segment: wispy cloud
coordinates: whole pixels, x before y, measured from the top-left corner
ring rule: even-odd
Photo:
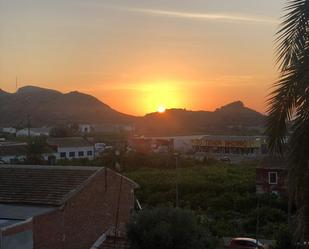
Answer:
[[[201,20],[209,20],[227,22],[236,22],[249,23],[272,24],[278,24],[279,22],[277,19],[269,17],[259,16],[248,15],[228,13],[221,14],[219,13],[205,13],[185,12],[153,9],[137,8],[133,8],[127,7],[129,8],[120,8],[123,10],[145,14],[150,15],[154,15],[171,17],[178,18],[192,19]]]

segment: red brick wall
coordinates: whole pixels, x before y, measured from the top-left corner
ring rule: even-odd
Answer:
[[[113,171],[107,169],[99,172],[91,180],[80,192],[75,195],[67,202],[62,210],[42,216],[36,218],[34,224],[34,233],[35,249],[89,249],[92,245],[101,235],[112,226],[116,226],[116,216],[121,177]],[[119,226],[123,228],[125,224],[129,221],[131,210],[134,204],[133,195],[133,184],[123,178],[120,200],[119,211]]]
[[[278,169],[269,169],[257,168],[256,173],[256,177],[257,177],[256,181],[258,192],[265,193],[272,193],[272,191],[276,191],[281,195],[287,195],[287,179],[288,179],[286,170]],[[277,184],[269,184],[269,172],[277,172],[278,180]]]
[[[63,221],[62,212],[60,209],[56,209],[56,210],[33,218],[33,233],[34,249],[64,249],[62,241],[63,237]]]

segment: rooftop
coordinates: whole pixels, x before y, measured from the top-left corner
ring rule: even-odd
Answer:
[[[8,204],[0,204],[0,228],[9,226],[26,220],[32,217],[46,213],[51,211],[54,209],[53,207],[39,206],[24,205]]]
[[[234,141],[238,141],[242,140],[247,141],[263,141],[267,138],[264,136],[240,136],[232,135],[234,136],[222,135],[206,135],[201,138],[204,140],[221,140]]]
[[[52,166],[35,166],[13,165],[6,165],[4,166],[0,166],[0,203],[5,204],[25,204],[59,206],[63,204],[75,193],[79,190],[99,171],[104,168],[98,167],[88,167]]]
[[[66,137],[64,138],[49,138],[47,141],[48,144],[53,146],[66,147],[85,147],[92,146],[92,145],[89,141],[82,137]]]
[[[287,162],[286,158],[284,158],[277,156],[267,156],[263,158],[258,165],[257,168],[272,169],[286,169],[287,167]]]
[[[5,143],[1,144],[0,145],[0,157],[3,156],[14,156],[26,155],[28,150],[27,145],[28,144],[23,143],[17,144],[19,143],[13,144],[9,144],[11,143],[3,144]]]

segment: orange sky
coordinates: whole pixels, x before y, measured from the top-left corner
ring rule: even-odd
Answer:
[[[15,91],[15,78],[18,77],[19,86],[32,85],[56,89],[65,92],[76,90],[94,95],[118,111],[139,115],[155,111],[161,105],[171,109],[176,107],[194,110],[210,110],[236,100],[241,100],[249,107],[265,112],[265,101],[271,85],[276,79],[276,71],[274,65],[274,36],[283,5],[283,0],[213,0],[203,1],[171,0],[162,1],[116,0],[111,5],[104,1],[90,0],[45,1],[31,0],[23,2],[15,0],[2,0],[0,8],[0,88],[11,92]]]

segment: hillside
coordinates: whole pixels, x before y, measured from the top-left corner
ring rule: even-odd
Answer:
[[[58,125],[70,123],[132,123],[133,116],[123,114],[114,110],[94,97],[76,91],[64,94],[58,91],[31,86],[21,87],[16,93],[8,93],[1,90],[0,93],[0,126],[25,126],[27,122],[27,117],[29,116],[32,126],[54,125]]]
[[[205,111],[190,111],[183,109],[170,109],[163,113],[154,113],[148,114],[139,122],[137,127],[140,132],[141,133],[149,135],[186,134],[191,133],[209,133],[232,134],[245,134],[251,131],[255,130],[255,131],[263,129],[265,116],[249,108],[245,107],[241,101],[237,101],[217,109],[213,112]]]
[[[16,93],[8,93],[0,89],[0,126],[27,126],[28,115],[32,127],[49,126],[61,125],[71,123],[92,123],[98,124],[102,123],[117,124],[134,124],[138,133],[148,135],[170,135],[203,133],[240,134],[249,129],[254,128],[261,129],[264,125],[264,116],[261,114],[249,108],[245,107],[243,103],[239,101],[226,105],[212,112],[208,111],[191,111],[183,109],[170,109],[163,113],[151,113],[141,117],[132,116],[118,112],[94,97],[86,94],[75,91],[64,94],[58,91],[31,86],[21,87]]]

